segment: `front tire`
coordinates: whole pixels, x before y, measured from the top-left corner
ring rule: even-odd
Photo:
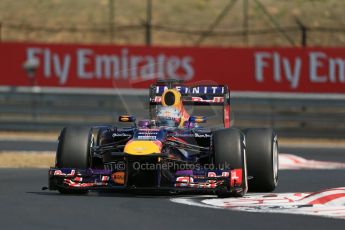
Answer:
[[[253,176],[253,178],[249,180],[249,190],[252,192],[272,192],[276,187],[278,183],[278,169],[279,153],[277,135],[272,129],[260,128],[253,129],[249,129],[245,130],[246,137],[247,151],[248,173],[249,176]]]
[[[59,137],[59,141],[58,148],[56,155],[56,168],[66,168],[85,169],[90,168],[91,162],[90,148],[91,142],[91,133],[89,127],[65,127],[62,131]],[[76,190],[64,188],[58,188],[59,192],[65,194],[84,194],[88,192],[88,190]]]
[[[217,191],[217,195],[220,197],[238,196],[241,197],[245,195],[247,191],[248,187],[247,180],[247,173],[246,150],[245,141],[244,136],[240,130],[233,128],[225,129],[216,131],[213,135],[214,153],[214,162],[217,168],[226,169],[227,164],[233,169],[242,169],[242,183],[240,191],[230,192],[227,190],[223,190]]]

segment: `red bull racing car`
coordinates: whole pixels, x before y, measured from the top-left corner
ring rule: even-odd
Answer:
[[[55,167],[50,169],[48,174],[50,190],[57,190],[61,193],[85,194],[90,190],[134,190],[165,191],[173,193],[182,192],[204,192],[216,194],[220,197],[237,196],[244,196],[249,189],[255,192],[270,192],[274,190],[278,181],[278,147],[277,136],[272,129],[259,128],[249,129],[242,131],[236,128],[230,127],[230,93],[227,85],[188,85],[176,80],[155,82],[149,89],[150,99],[150,119],[136,121],[135,116],[125,115],[119,116],[118,124],[111,126],[79,127],[65,127],[60,133]],[[220,117],[220,125],[208,120],[215,114],[211,108],[221,108]],[[197,108],[202,108],[207,117],[196,114]],[[212,126],[206,126],[209,121]]]

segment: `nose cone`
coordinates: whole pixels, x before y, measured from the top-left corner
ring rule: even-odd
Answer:
[[[132,140],[127,143],[124,149],[124,152],[128,154],[135,155],[145,155],[161,153],[162,145],[162,143],[161,142],[156,140],[154,141],[133,140]]]

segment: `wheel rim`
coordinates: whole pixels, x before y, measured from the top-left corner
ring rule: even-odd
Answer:
[[[279,162],[278,155],[278,147],[276,139],[273,144],[273,176],[274,184],[277,185],[278,177],[278,160]]]

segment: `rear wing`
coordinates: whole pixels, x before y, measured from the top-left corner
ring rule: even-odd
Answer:
[[[158,81],[150,86],[150,93],[149,91],[150,99],[150,113],[152,114],[152,109],[157,105],[161,105],[162,95],[166,89],[174,89],[178,90],[181,94],[182,98],[182,102],[184,105],[207,106],[223,106],[224,111],[223,116],[224,123],[224,127],[230,127],[230,93],[229,89],[227,85],[207,85],[203,84],[197,85],[188,85],[183,83],[183,81],[169,80],[163,81]]]

